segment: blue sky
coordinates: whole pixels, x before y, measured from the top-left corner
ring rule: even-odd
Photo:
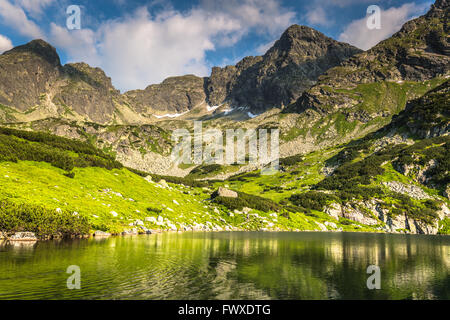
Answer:
[[[166,77],[191,73],[201,76],[209,75],[211,66],[222,66],[235,63],[245,56],[263,54],[288,26],[295,23],[310,26],[335,39],[351,43],[363,49],[367,49],[399,30],[403,22],[427,12],[432,1],[412,0],[210,0],[155,0],[151,1],[129,0],[0,0],[0,53],[36,38],[42,38],[56,47],[63,63],[83,61],[102,68],[112,79],[115,86],[122,91],[141,88],[153,83],[159,83]],[[66,10],[69,5],[79,5],[81,9],[81,30],[68,30],[66,26]],[[381,30],[369,30],[366,25],[368,5],[378,5],[381,10]]]

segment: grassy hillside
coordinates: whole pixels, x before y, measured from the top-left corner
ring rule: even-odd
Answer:
[[[253,197],[251,188],[242,188],[238,199],[234,200],[219,197],[211,201],[210,196],[215,187],[189,179],[151,175],[123,167],[109,155],[84,142],[53,136],[48,134],[6,129],[1,128],[0,133],[0,146],[1,150],[0,165],[0,229],[7,232],[22,231],[33,231],[43,237],[78,235],[99,230],[115,233],[132,230],[142,232],[147,229],[158,230],[323,230],[325,221],[337,223],[333,229],[354,230],[377,230],[354,224],[341,224],[325,214],[313,211],[298,212],[290,207],[278,203],[277,197]],[[236,189],[240,188],[238,184],[232,184]],[[160,182],[163,177],[168,183]]]
[[[346,144],[280,160],[281,170],[274,175],[260,175],[259,171],[238,174],[224,181],[203,181],[195,180],[226,169],[215,165],[196,168],[188,178],[160,176],[126,168],[116,161],[113,154],[98,149],[89,143],[55,136],[46,133],[0,128],[0,232],[33,231],[42,237],[82,235],[97,230],[118,233],[125,231],[144,232],[149,229],[154,230],[285,230],[386,231],[449,234],[448,208],[450,204],[446,195],[449,183],[449,150],[450,146],[448,104],[449,81],[413,101],[388,125],[376,132]],[[220,186],[238,191],[238,198],[216,197],[211,199],[212,192]]]

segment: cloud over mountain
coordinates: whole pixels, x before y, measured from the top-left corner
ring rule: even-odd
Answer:
[[[341,41],[349,43],[364,50],[369,49],[381,41],[387,38],[399,30],[405,22],[424,13],[429,8],[429,4],[423,5],[417,5],[413,3],[408,3],[398,7],[392,7],[385,10],[381,10],[381,29],[369,29],[367,26],[367,21],[368,17],[356,20],[349,24],[339,36],[339,41]]]

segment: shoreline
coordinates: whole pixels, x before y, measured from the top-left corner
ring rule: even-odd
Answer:
[[[52,241],[89,239],[105,239],[115,237],[121,237],[140,236],[167,233],[209,233],[228,232],[226,233],[237,232],[280,233],[350,233],[373,234],[398,235],[432,236],[450,236],[446,234],[430,234],[416,233],[394,232],[378,231],[380,232],[360,231],[330,230],[326,231],[320,230],[253,230],[239,229],[237,230],[176,230],[178,231],[170,230],[149,230],[152,232],[145,232],[124,234],[122,233],[107,234],[105,233],[101,235],[99,234],[91,233],[84,235],[42,238],[37,237],[33,239],[29,238],[20,238],[16,239],[9,237],[4,237],[5,231],[0,238],[0,243],[4,242],[17,243],[32,243]]]

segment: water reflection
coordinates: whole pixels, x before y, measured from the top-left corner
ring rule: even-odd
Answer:
[[[0,299],[20,298],[25,299],[448,299],[450,288],[450,236],[428,236],[340,233],[277,233],[225,232],[221,233],[210,233],[158,234],[147,236],[125,237],[38,243],[34,246],[25,248],[0,243]],[[80,266],[82,274],[82,290],[69,290],[65,287],[67,278],[66,267],[74,264]],[[372,264],[380,266],[382,275],[381,290],[368,290],[366,286],[366,268]]]

